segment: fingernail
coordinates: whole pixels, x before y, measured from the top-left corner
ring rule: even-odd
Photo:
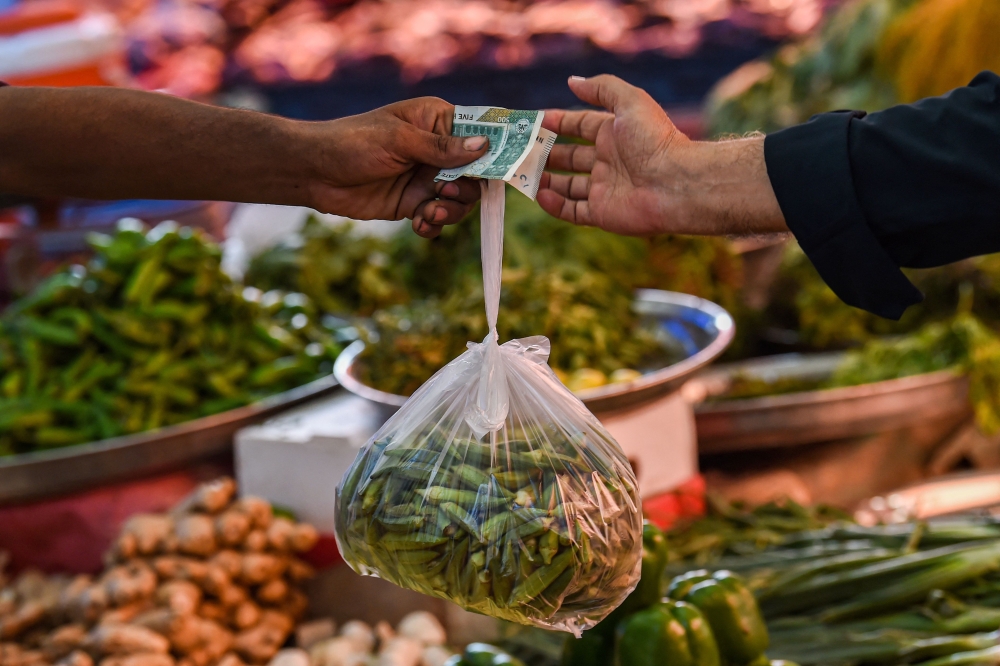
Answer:
[[[435,211],[434,216],[434,221],[439,222],[443,221],[447,216],[447,212],[445,208],[441,207],[437,207]]]
[[[485,145],[487,140],[486,137],[480,136],[470,137],[464,140],[463,145],[464,148],[469,151],[478,151]]]
[[[583,81],[587,80],[584,77],[576,75],[572,75],[574,76],[570,76],[570,80]]]
[[[459,193],[459,188],[456,184],[452,182],[448,182],[442,187],[441,192],[441,196],[451,197],[456,197]]]

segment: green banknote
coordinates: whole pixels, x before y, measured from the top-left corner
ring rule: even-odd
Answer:
[[[485,155],[471,163],[462,167],[441,170],[436,179],[449,181],[464,177],[505,180],[527,196],[534,199],[545,163],[556,138],[555,134],[541,127],[544,112],[535,110],[513,110],[496,107],[474,106],[456,106],[452,134],[456,136],[486,136],[489,140],[489,150]]]

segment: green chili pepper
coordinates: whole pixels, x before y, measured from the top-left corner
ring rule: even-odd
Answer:
[[[92,318],[87,312],[77,307],[64,307],[53,310],[48,317],[52,322],[65,322],[70,324],[76,333],[78,337],[82,338],[89,334],[92,329]]]
[[[15,370],[6,373],[0,383],[0,390],[6,398],[15,398],[21,396],[24,386],[25,376],[23,371],[19,370]]]
[[[153,292],[160,270],[161,258],[157,253],[140,262],[133,271],[124,288],[124,300],[128,303],[138,303],[148,298]]]

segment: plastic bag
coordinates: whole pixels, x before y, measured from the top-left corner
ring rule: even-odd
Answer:
[[[625,599],[639,581],[642,546],[641,510],[634,473],[620,447],[584,405],[557,378],[547,364],[549,341],[542,335],[498,344],[495,328],[499,303],[503,229],[504,182],[483,180],[482,251],[489,333],[483,343],[468,343],[468,350],[429,379],[362,449],[338,488],[336,535],[343,558],[358,573],[377,576],[407,588],[455,602],[466,609],[516,622],[579,633],[599,622]]]

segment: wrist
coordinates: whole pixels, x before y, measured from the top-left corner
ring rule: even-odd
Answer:
[[[710,142],[690,142],[684,147],[681,161],[682,185],[675,203],[675,215],[691,233],[709,235],[745,235],[787,232],[787,227],[770,183],[764,159],[763,136],[741,139]]]
[[[286,183],[289,196],[295,200],[295,204],[317,209],[319,193],[324,187],[329,185],[328,153],[329,131],[322,132],[321,128],[329,124],[325,123],[292,120],[280,118],[281,126],[279,133],[283,146],[277,154],[285,155],[281,167],[284,171],[282,180]]]

